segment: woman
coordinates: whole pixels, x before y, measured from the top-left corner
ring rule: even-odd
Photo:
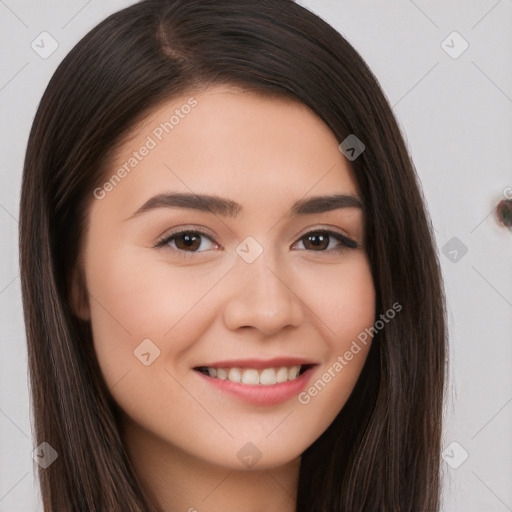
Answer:
[[[30,135],[23,178],[20,220],[20,261],[30,369],[36,445],[47,442],[59,456],[39,472],[45,511],[295,510],[300,511],[431,511],[439,509],[441,423],[445,377],[446,331],[444,296],[432,232],[416,174],[395,119],[375,77],[349,43],[321,19],[289,0],[146,0],[110,16],[85,36],[61,63],[42,98]]]

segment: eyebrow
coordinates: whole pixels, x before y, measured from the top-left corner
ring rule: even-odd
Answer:
[[[237,217],[243,209],[240,204],[232,200],[213,195],[203,195],[184,193],[169,193],[167,194],[160,194],[150,198],[129,218],[132,218],[144,212],[163,207],[170,208],[174,207],[191,209],[208,212],[226,217]],[[298,200],[291,207],[285,216],[290,217],[298,215],[322,213],[342,208],[358,208],[364,211],[362,201],[356,196],[349,194],[336,194],[324,196],[316,196]]]

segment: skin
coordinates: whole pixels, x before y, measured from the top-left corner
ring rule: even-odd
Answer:
[[[92,323],[94,346],[105,381],[123,412],[124,437],[136,472],[146,490],[164,511],[294,511],[301,453],[324,432],[345,404],[361,371],[370,342],[305,406],[295,396],[280,405],[264,406],[251,404],[224,394],[200,378],[193,367],[217,360],[301,356],[318,362],[311,383],[316,381],[375,319],[375,290],[364,245],[364,212],[357,208],[342,208],[327,212],[286,217],[286,212],[295,200],[319,195],[358,194],[355,178],[331,131],[309,108],[292,100],[271,98],[229,86],[213,86],[162,104],[133,130],[116,152],[105,181],[144,144],[154,129],[193,95],[198,104],[101,200],[92,197],[77,273],[73,286],[74,313]],[[150,197],[164,192],[206,193],[236,200],[244,208],[236,219],[185,208],[158,208],[133,216]],[[179,255],[179,240],[155,249],[158,239],[180,227],[206,230],[214,241],[202,236],[200,248],[185,258]],[[335,252],[340,243],[334,238],[317,250],[307,241],[306,232],[323,228],[339,232],[361,244],[358,248]],[[249,265],[236,251],[237,246],[250,235],[263,247],[263,253]],[[144,339],[151,339],[161,354],[147,367],[133,353]],[[262,456],[250,469],[236,455],[250,441]]]

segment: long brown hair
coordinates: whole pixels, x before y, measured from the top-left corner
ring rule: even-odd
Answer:
[[[93,348],[90,325],[71,314],[69,289],[95,187],[103,182],[109,155],[131,127],[161,101],[208,84],[234,84],[250,90],[294,98],[311,108],[328,126],[340,142],[353,133],[365,144],[365,151],[351,164],[365,207],[365,241],[376,292],[376,319],[397,301],[403,307],[399,314],[375,335],[365,364],[350,398],[328,430],[302,454],[296,510],[301,512],[438,511],[440,502],[440,452],[447,340],[445,300],[432,228],[415,169],[391,109],[374,75],[351,45],[327,23],[291,0],[146,0],[113,14],[88,33],[67,55],[48,84],[36,115],[29,138],[22,183],[20,217],[20,261],[23,302],[28,348],[32,409],[36,445],[46,441],[60,454],[56,462],[38,472],[45,511],[146,512],[157,510],[143,491],[132,467],[120,433],[116,406],[102,378]]]

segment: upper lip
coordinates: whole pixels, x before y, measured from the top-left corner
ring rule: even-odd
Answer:
[[[229,360],[213,362],[204,364],[195,368],[205,367],[224,368],[250,368],[259,369],[277,367],[288,367],[292,366],[313,365],[317,364],[316,362],[306,358],[296,357],[278,357],[270,359],[257,359]]]

